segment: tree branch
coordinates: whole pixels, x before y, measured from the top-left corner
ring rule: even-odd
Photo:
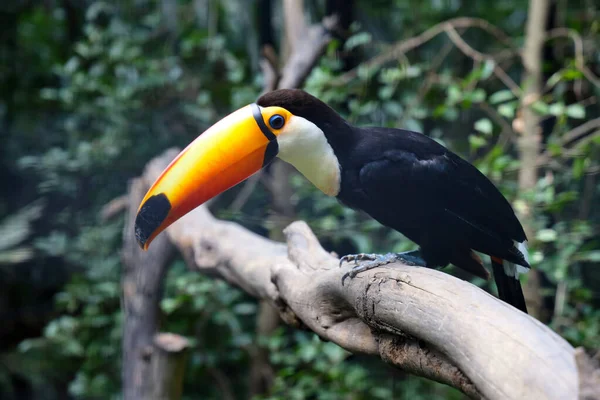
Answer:
[[[185,364],[189,347],[189,343],[187,339],[178,335],[167,333],[163,333],[155,335],[151,352],[148,356],[151,360],[150,374],[148,378],[144,379],[147,383],[147,392],[143,398],[150,400],[177,400],[181,398],[183,380],[184,376]]]
[[[557,28],[547,33],[546,40],[549,40],[562,37],[567,37],[571,39],[574,45],[575,63],[576,68],[593,84],[600,89],[600,80],[585,64],[583,45],[583,41],[578,32],[572,29],[564,28]]]
[[[561,146],[569,146],[584,138],[593,133],[593,130],[600,128],[600,117],[588,121],[576,127],[562,136],[561,141]]]
[[[305,223],[297,222],[286,229],[287,245],[263,238],[234,223],[218,220],[202,205],[167,229],[168,237],[184,255],[190,266],[202,272],[221,277],[256,297],[269,301],[278,309],[282,319],[292,326],[309,328],[324,339],[332,341],[352,352],[377,355],[385,361],[409,372],[449,384],[476,398],[503,399],[539,398],[552,399],[577,398],[578,378],[573,348],[547,327],[529,316],[518,311],[473,285],[440,271],[397,264],[370,270],[342,283],[342,277],[349,267],[339,268],[337,259],[323,249],[314,235]],[[152,163],[166,166],[179,151],[173,148]],[[160,173],[155,169],[148,169],[141,179],[148,187]]]
[[[512,41],[502,30],[485,20],[477,18],[462,17],[449,20],[435,25],[419,35],[396,43],[386,52],[377,56],[342,75],[333,81],[330,85],[337,86],[345,86],[358,76],[358,70],[364,68],[373,70],[379,68],[387,62],[397,59],[402,56],[407,52],[421,46],[431,40],[439,34],[460,28],[476,27],[486,31],[494,36],[509,48],[494,55],[485,55],[488,57],[498,61],[514,55],[518,55],[518,51],[513,48]]]
[[[467,43],[464,40],[452,25],[448,25],[444,30],[450,39],[462,53],[474,60],[481,62],[489,60],[496,61],[507,57],[516,54],[513,50],[505,50],[495,56],[482,53],[474,49]],[[495,63],[493,72],[518,98],[521,94],[521,89],[505,71]]]
[[[318,60],[325,50],[332,37],[330,32],[336,28],[338,19],[336,16],[327,16],[321,23],[310,26],[307,26],[305,20],[301,2],[297,0],[284,0],[286,27],[289,31],[287,37],[290,42],[291,52],[282,71],[280,80],[276,88],[282,89],[297,88],[301,87],[306,78]]]

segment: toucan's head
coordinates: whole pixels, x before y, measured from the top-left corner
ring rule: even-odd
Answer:
[[[263,95],[256,103],[243,107],[218,122],[198,137],[173,160],[152,186],[141,203],[135,222],[135,233],[140,246],[145,249],[156,236],[174,222],[198,206],[229,188],[243,181],[270,163],[276,156],[296,167],[302,174],[327,195],[335,196],[339,193],[341,175],[340,166],[331,143],[335,133],[338,137],[342,127],[348,126],[338,114],[323,102],[301,90],[279,90]]]

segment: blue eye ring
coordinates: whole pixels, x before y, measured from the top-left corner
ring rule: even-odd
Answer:
[[[278,130],[280,129],[284,126],[285,122],[285,121],[284,117],[279,114],[275,114],[269,118],[269,125],[270,125],[272,129]]]

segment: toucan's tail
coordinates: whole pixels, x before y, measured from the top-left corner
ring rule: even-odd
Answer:
[[[524,312],[527,313],[527,309],[521,285],[519,279],[519,270],[525,268],[502,259],[491,256],[494,277],[498,290],[499,298],[502,300]]]

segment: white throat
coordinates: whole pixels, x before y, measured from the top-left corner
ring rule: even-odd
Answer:
[[[335,196],[339,193],[341,176],[339,162],[321,129],[311,122],[301,117],[292,116],[278,136],[279,151],[278,157],[292,165],[319,189],[329,196]]]

